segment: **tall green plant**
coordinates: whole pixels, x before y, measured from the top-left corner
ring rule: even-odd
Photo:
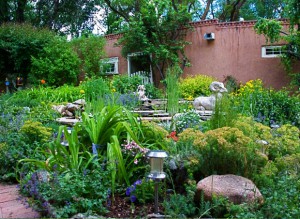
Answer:
[[[181,70],[178,66],[174,66],[174,67],[168,69],[167,72],[166,82],[167,86],[166,90],[167,98],[167,111],[172,115],[173,115],[179,111],[179,89],[178,76],[180,75],[181,71]]]

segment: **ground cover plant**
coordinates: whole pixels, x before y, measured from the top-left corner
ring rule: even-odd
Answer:
[[[248,82],[216,103],[215,112],[209,121],[201,121],[198,114],[187,106],[182,114],[174,119],[170,129],[165,129],[162,124],[140,120],[138,116],[130,111],[134,107],[119,100],[123,93],[116,90],[113,79],[94,78],[83,82],[77,87],[65,86],[54,89],[41,84],[37,87],[1,96],[0,139],[0,180],[8,182],[19,181],[22,194],[31,197],[31,203],[46,217],[71,217],[79,212],[87,216],[92,215],[110,217],[144,217],[153,211],[154,182],[147,178],[150,168],[145,155],[149,150],[158,149],[167,151],[169,155],[164,166],[167,177],[159,188],[160,211],[173,217],[217,217],[240,218],[248,217],[261,218],[294,218],[299,216],[299,175],[300,157],[299,122],[299,98],[296,94],[291,95],[285,90],[276,91],[264,88],[262,82],[258,80]],[[266,200],[262,205],[257,203],[236,205],[221,197],[216,197],[210,202],[203,199],[194,199],[196,192],[196,182],[212,174],[228,174],[242,175],[255,182]],[[58,125],[55,121],[58,115],[51,108],[52,104],[71,102],[83,98],[87,101],[84,112],[77,114],[83,120],[76,124],[69,133],[67,127]]]

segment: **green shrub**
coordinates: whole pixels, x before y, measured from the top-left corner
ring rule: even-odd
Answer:
[[[227,126],[228,127],[233,127],[235,122],[238,115],[238,110],[233,103],[233,101],[231,97],[227,95],[223,95],[222,98],[216,98],[215,106],[211,117],[208,122],[209,127],[207,128],[212,129],[214,129],[223,127]]]
[[[53,218],[69,218],[76,214],[81,213],[92,212],[98,215],[103,215],[108,212],[106,204],[110,195],[109,189],[110,185],[110,181],[108,176],[109,172],[108,170],[85,170],[84,173],[78,173],[58,174],[53,168],[53,173],[48,173],[47,176],[48,180],[41,181],[39,172],[30,173],[21,181],[20,186],[22,193],[27,196],[33,197],[35,201],[34,202],[44,216]]]
[[[27,76],[30,71],[31,67],[31,56],[37,56],[43,49],[47,45],[52,42],[55,37],[55,33],[49,30],[45,29],[39,29],[32,26],[28,24],[18,24],[8,23],[0,25],[0,70],[1,74],[0,78],[4,81],[5,77],[15,75],[15,77],[19,76],[24,78],[26,83]]]
[[[194,76],[190,76],[186,78],[181,78],[179,82],[179,88],[181,96],[181,97],[186,99],[191,100],[196,97],[201,96],[207,96],[211,94],[211,92],[209,88],[210,84],[214,81],[217,81],[217,79],[213,77],[204,75],[198,75]]]
[[[300,132],[298,128],[294,126],[287,124],[288,125],[284,125],[277,129],[271,131],[274,137],[273,137],[272,141],[270,141],[269,151],[270,157],[270,159],[273,159],[287,155],[291,155],[293,154],[300,153],[300,140],[299,136]]]
[[[33,84],[39,84],[43,79],[46,85],[53,86],[60,86],[64,84],[76,84],[79,73],[79,69],[80,61],[76,53],[72,49],[70,43],[63,38],[57,38],[42,49],[44,50],[37,55],[32,57],[32,63],[30,75],[30,82]]]
[[[264,167],[268,159],[265,155],[259,152],[259,146],[254,143],[252,139],[244,135],[243,132],[236,128],[224,127],[213,130],[208,131],[205,133],[203,138],[196,138],[194,141],[195,147],[199,150],[201,154],[203,159],[200,161],[202,162],[201,169],[202,173],[206,176],[213,174],[234,174],[241,175],[246,177],[250,177],[254,174],[259,172],[260,168]]]
[[[122,94],[134,92],[136,92],[138,85],[141,85],[142,83],[142,78],[138,76],[133,76],[129,77],[126,73],[125,75],[120,75],[114,76],[111,82],[111,89]]]
[[[70,43],[71,43],[72,47],[76,52],[78,56],[81,60],[81,72],[85,73],[85,76],[90,78],[99,75],[100,71],[100,59],[104,58],[105,54],[104,47],[105,43],[105,39],[101,36],[89,35],[87,36],[85,35],[81,37],[73,39]]]
[[[154,147],[160,148],[164,148],[166,145],[167,141],[168,131],[156,123],[143,120],[141,124],[141,128],[142,130],[143,136],[141,136],[141,141],[145,143],[150,145],[154,145]]]
[[[41,122],[37,122],[28,120],[29,121],[25,121],[24,125],[21,127],[20,132],[23,133],[28,142],[29,143],[38,142],[43,143],[48,142],[50,138],[52,135],[51,129],[49,128],[44,127]]]
[[[271,89],[267,89],[263,87],[263,83],[260,79],[248,81],[245,85],[241,86],[239,90],[234,94],[235,98],[236,96],[234,105],[238,107],[238,109],[242,114],[254,117],[257,121],[269,126],[274,124],[281,125],[289,123],[299,127],[300,117],[300,105],[299,96],[295,95],[290,95],[290,92],[284,89],[277,91]]]

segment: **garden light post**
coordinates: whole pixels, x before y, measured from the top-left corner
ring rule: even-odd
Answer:
[[[158,211],[158,186],[159,182],[165,178],[166,176],[167,175],[163,172],[163,168],[164,158],[168,157],[168,155],[165,151],[159,150],[151,150],[153,151],[149,151],[146,155],[150,160],[151,171],[150,172],[148,175],[148,178],[153,179],[155,182],[155,198],[154,213],[153,217],[163,217],[163,215],[160,215]]]
[[[5,79],[6,93],[9,93],[9,87],[10,83],[8,79],[8,78]]]

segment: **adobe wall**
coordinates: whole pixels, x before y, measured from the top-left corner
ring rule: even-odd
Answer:
[[[289,80],[282,66],[279,58],[261,58],[261,47],[267,44],[264,36],[255,34],[253,27],[256,21],[230,22],[220,23],[216,20],[209,20],[192,23],[194,30],[188,33],[186,40],[191,42],[191,45],[187,45],[185,49],[186,54],[189,59],[192,66],[184,69],[183,77],[190,75],[202,74],[214,76],[220,81],[224,80],[226,76],[230,75],[235,77],[239,81],[244,83],[252,79],[261,79],[266,86],[271,86],[278,89],[289,84]],[[119,73],[127,73],[127,60],[121,57],[121,48],[113,45],[121,35],[106,35],[107,42],[106,49],[108,57],[119,57]],[[204,39],[204,34],[211,32],[215,34],[215,39],[210,41]]]
[[[192,43],[185,48],[187,56],[190,60],[192,67],[186,68],[184,72],[185,76],[189,75],[202,74],[210,75],[215,77],[222,81],[229,75],[233,76],[239,81],[244,83],[252,79],[261,79],[266,86],[271,86],[275,88],[280,88],[287,85],[290,81],[285,73],[279,58],[261,58],[261,47],[267,43],[264,36],[256,34],[253,28],[255,21],[235,22],[220,23],[216,20],[212,20],[193,23],[194,31],[187,36],[187,40]],[[215,39],[210,41],[204,39],[204,34],[212,31],[215,35]]]

